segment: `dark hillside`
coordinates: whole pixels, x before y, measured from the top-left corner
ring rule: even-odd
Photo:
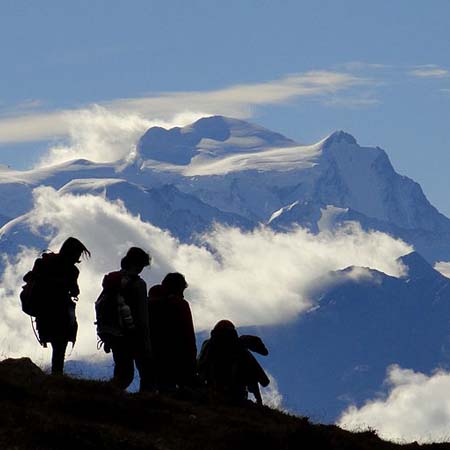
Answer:
[[[333,426],[313,425],[307,419],[288,415],[268,408],[258,408],[251,405],[245,407],[215,406],[199,400],[192,401],[149,394],[125,394],[116,390],[107,383],[74,379],[65,377],[55,378],[46,375],[27,358],[16,360],[9,359],[0,363],[0,450],[82,450],[149,449],[173,450],[206,449],[211,450],[234,449],[282,450],[287,449],[373,449],[420,448],[417,444],[402,446],[381,441],[374,432],[350,433]],[[450,448],[450,444],[421,446],[425,448]]]

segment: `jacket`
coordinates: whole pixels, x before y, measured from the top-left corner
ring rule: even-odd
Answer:
[[[79,271],[75,265],[69,262],[57,253],[47,253],[35,261],[32,271],[25,277],[33,277],[36,281],[37,296],[39,299],[39,311],[36,317],[36,323],[40,341],[43,344],[59,340],[71,342],[75,343],[78,327],[75,315],[75,304],[72,300],[73,297],[77,297],[80,291],[77,282]]]

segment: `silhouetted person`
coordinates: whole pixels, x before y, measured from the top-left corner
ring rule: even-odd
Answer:
[[[150,330],[153,360],[156,377],[156,386],[159,391],[171,391],[177,387],[190,386],[195,383],[196,375],[196,355],[197,351],[192,316],[188,302],[184,298],[183,294],[187,286],[184,276],[179,273],[168,273],[160,285],[153,286],[149,292],[149,308]]]
[[[105,345],[105,351],[112,351],[114,362],[114,373],[112,382],[121,389],[126,389],[132,382],[134,378],[134,367],[136,363],[140,378],[140,391],[146,391],[151,390],[153,386],[151,375],[151,354],[149,332],[147,290],[145,281],[139,275],[145,267],[150,265],[151,259],[150,255],[138,247],[131,247],[121,262],[121,270],[107,274],[103,281],[103,291],[100,298],[104,295],[107,301],[114,302],[111,309],[119,315],[117,322],[104,331],[98,332]],[[104,324],[97,324],[98,331]]]
[[[249,350],[262,354],[267,355],[268,351],[261,339],[257,336],[245,335],[239,337],[234,324],[227,320],[222,320],[216,324],[211,333],[211,337],[203,343],[199,358],[198,368],[200,376],[206,384],[214,397],[234,403],[245,401],[248,397],[248,392],[252,392],[258,404],[263,404],[259,388],[259,384],[266,387],[270,382],[265,372]]]
[[[34,280],[34,287],[39,306],[36,316],[36,324],[40,343],[46,348],[49,342],[52,347],[52,359],[51,370],[53,374],[63,374],[63,369],[66,349],[69,342],[75,343],[78,327],[75,314],[75,301],[80,293],[77,281],[79,275],[79,271],[75,264],[79,263],[82,255],[90,256],[88,249],[77,238],[69,237],[62,245],[58,253],[46,253],[35,261],[32,271],[25,274],[24,281]]]

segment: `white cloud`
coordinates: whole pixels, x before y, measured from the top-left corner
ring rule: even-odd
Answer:
[[[265,388],[261,388],[261,393],[263,404],[275,409],[284,410],[283,405],[283,397],[279,390],[277,382],[275,378],[271,374],[266,371],[267,374],[270,381],[270,385]]]
[[[450,278],[450,262],[442,261],[435,263],[434,268],[436,270],[448,278]]]
[[[380,104],[380,100],[373,96],[364,94],[359,96],[333,96],[326,100],[325,104],[329,106],[338,107],[352,108],[353,109],[369,107]]]
[[[375,429],[381,438],[395,441],[408,442],[416,441],[420,443],[443,442],[450,442],[450,436],[449,426],[450,420],[450,372],[438,371],[430,376],[407,369],[403,369],[397,365],[393,365],[388,368],[386,381],[390,388],[387,397],[368,401],[365,405],[358,409],[356,406],[352,406],[343,413],[338,422],[339,426],[349,430],[359,430],[369,428]]]
[[[39,166],[44,167],[62,162],[81,158],[96,162],[110,162],[133,156],[135,151],[135,145],[140,136],[149,128],[153,126],[161,126],[169,128],[175,126],[184,126],[202,117],[203,113],[193,113],[176,115],[171,122],[160,120],[148,120],[143,118],[138,114],[115,112],[100,106],[94,106],[90,109],[82,110],[67,113],[69,142],[65,145],[52,146],[39,162]]]
[[[420,78],[443,78],[449,76],[449,71],[438,66],[430,64],[430,65],[417,66],[417,67],[408,73],[413,76]]]
[[[27,99],[25,100],[13,105],[7,105],[1,102],[0,103],[0,117],[5,116],[18,115],[22,115],[34,110],[37,110],[43,106],[43,102],[38,99]]]
[[[141,125],[147,121],[180,125],[186,122],[182,120],[183,114],[202,115],[222,114],[242,118],[251,117],[254,107],[285,102],[297,97],[308,97],[329,94],[358,85],[368,83],[368,81],[346,73],[326,71],[315,71],[288,76],[277,80],[259,83],[237,85],[213,91],[205,91],[162,93],[136,98],[120,99],[76,110],[66,110],[31,114],[0,119],[0,144],[54,139],[56,137],[71,137],[90,115],[100,110],[105,121],[108,116],[111,120],[109,133],[114,134],[118,118]]]
[[[167,272],[176,270],[185,273],[190,286],[186,297],[191,300],[197,330],[210,329],[219,319],[228,318],[238,325],[257,325],[290,321],[311,306],[308,294],[315,284],[317,278],[330,271],[353,265],[372,267],[394,276],[401,274],[403,269],[395,259],[411,250],[409,246],[384,234],[377,232],[365,233],[356,223],[335,233],[323,232],[315,236],[300,227],[288,233],[277,233],[264,227],[246,233],[239,230],[219,227],[202,237],[204,246],[182,244],[167,233],[129,214],[120,202],[112,204],[99,196],[62,194],[49,187],[41,187],[34,190],[35,202],[32,212],[23,218],[27,226],[44,235],[51,249],[57,250],[66,237],[72,235],[82,240],[92,252],[92,259],[82,262],[80,280],[81,293],[78,311],[80,335],[73,357],[85,358],[95,353],[94,302],[99,293],[102,278],[105,273],[117,269],[120,259],[129,246],[136,245],[149,250],[154,258],[154,266],[144,274],[148,284],[158,283]],[[5,355],[16,356],[35,353],[39,348],[34,341],[27,319],[20,310],[18,299],[22,275],[30,269],[38,251],[25,248],[22,253],[9,259],[1,280],[0,334],[3,338],[1,348]],[[38,361],[44,359],[43,352],[37,354]]]
[[[350,62],[339,64],[336,67],[340,69],[352,72],[356,71],[360,71],[374,69],[385,69],[392,68],[393,66],[377,63],[370,63],[362,61],[350,61]]]

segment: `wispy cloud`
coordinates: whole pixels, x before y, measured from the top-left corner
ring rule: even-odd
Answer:
[[[369,95],[363,95],[361,96],[333,96],[326,100],[325,104],[329,106],[355,109],[368,107],[380,104],[381,102],[379,99]]]
[[[0,120],[0,144],[45,140],[69,135],[73,128],[79,126],[80,120],[89,115],[87,113],[98,106],[114,114],[135,116],[139,120],[156,120],[173,122],[175,116],[182,117],[184,113],[195,113],[205,115],[218,114],[229,115],[241,118],[247,118],[252,116],[254,108],[259,106],[284,103],[299,97],[313,97],[322,96],[351,88],[355,86],[369,83],[369,81],[348,73],[328,71],[312,71],[304,73],[291,75],[277,80],[252,84],[243,84],[212,91],[204,91],[159,93],[138,98],[124,98],[76,110],[65,110],[19,115],[13,114]]]
[[[38,99],[27,99],[13,105],[9,105],[5,103],[0,102],[0,117],[22,115],[30,112],[40,108],[43,106],[43,102]]]
[[[414,77],[423,78],[443,78],[449,76],[449,71],[436,65],[431,64],[427,65],[417,66],[408,73]]]
[[[394,67],[389,65],[378,63],[371,63],[363,61],[351,61],[345,63],[339,64],[335,67],[339,70],[343,70],[352,72],[357,71],[369,70],[374,69],[386,69]]]

